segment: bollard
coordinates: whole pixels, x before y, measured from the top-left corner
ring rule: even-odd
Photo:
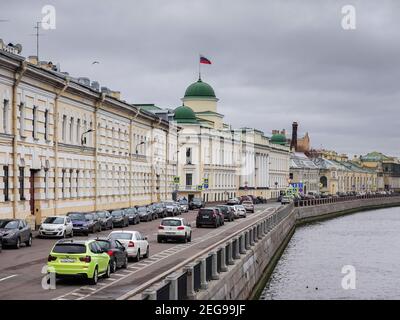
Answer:
[[[253,238],[254,242],[258,242],[257,230],[257,226],[254,226],[253,229]]]
[[[225,272],[227,271],[226,260],[226,254],[225,247],[220,247],[219,250],[221,250],[221,272]]]
[[[169,275],[165,278],[165,281],[170,283],[169,292],[169,300],[178,300],[178,282],[179,274],[175,272]]]
[[[253,230],[252,228],[248,230],[249,234],[249,242],[250,246],[254,246],[254,241]]]
[[[239,246],[239,238],[237,237],[235,237],[232,242],[233,247],[232,249],[233,255],[233,259],[238,260],[236,259],[240,259]]]
[[[206,279],[206,259],[204,258],[202,258],[198,260],[200,263],[200,288],[204,290],[205,290],[209,287],[208,286]]]
[[[263,237],[262,229],[262,225],[260,222],[257,226],[258,231],[257,233],[258,239],[262,239]]]
[[[250,232],[251,231],[247,230],[245,232],[245,248],[246,250],[250,250],[251,247],[250,242]]]
[[[246,240],[245,238],[246,233],[241,233],[240,238],[240,254],[245,254],[246,252],[246,248],[245,244]]]
[[[228,265],[233,265],[234,263],[234,261],[232,257],[232,240],[231,240],[229,241],[228,241],[227,245],[226,245],[228,249]]]
[[[218,256],[217,257],[217,252],[213,251],[209,254],[212,256],[212,272],[211,279],[214,280],[218,280],[219,278],[218,272],[217,268],[218,268],[217,264],[217,260]]]
[[[195,295],[194,286],[194,267],[195,263],[190,263],[183,268],[183,270],[187,272],[187,298],[190,300],[194,300]]]
[[[148,297],[148,300],[157,300],[157,294],[156,290],[155,290],[151,288],[144,290],[142,294],[142,300],[145,300],[146,297]]]

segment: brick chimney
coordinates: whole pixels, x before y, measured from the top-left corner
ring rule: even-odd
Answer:
[[[297,134],[298,124],[297,122],[293,122],[292,125],[292,135],[290,148],[293,149],[295,150],[293,151],[297,151]]]

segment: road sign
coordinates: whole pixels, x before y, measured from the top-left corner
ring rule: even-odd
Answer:
[[[203,185],[197,185],[197,190],[200,191],[203,189]]]
[[[203,185],[204,189],[208,189],[209,185],[207,184],[205,184]]]
[[[174,176],[174,182],[175,184],[179,184],[180,182],[180,177],[178,176]]]

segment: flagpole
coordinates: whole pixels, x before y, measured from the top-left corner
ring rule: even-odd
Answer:
[[[201,60],[201,56],[199,53],[199,61],[198,59],[199,67],[199,80],[201,80],[201,63],[200,58]]]

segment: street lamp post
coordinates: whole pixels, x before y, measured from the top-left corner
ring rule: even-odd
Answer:
[[[85,145],[86,143],[86,137],[83,136],[88,133],[96,131],[94,129],[90,129],[88,130],[87,131],[82,133],[81,136],[81,145]]]
[[[143,141],[142,141],[136,145],[135,149],[136,159],[138,156],[138,148],[141,144],[142,145],[146,143]]]

